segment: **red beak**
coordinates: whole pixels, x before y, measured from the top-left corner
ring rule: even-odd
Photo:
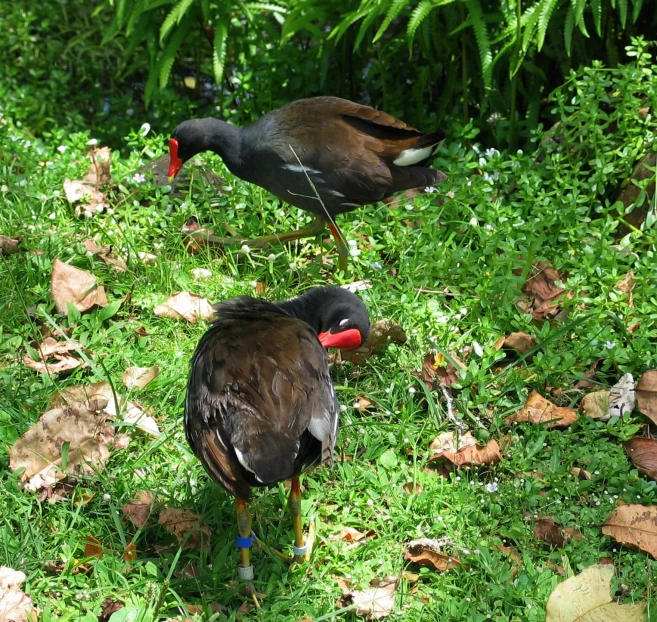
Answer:
[[[169,142],[170,158],[170,162],[169,166],[168,173],[169,182],[171,183],[180,170],[184,162],[179,158],[178,153],[178,141],[172,137]]]
[[[332,347],[342,349],[353,349],[359,347],[362,343],[362,337],[360,331],[356,329],[350,329],[334,334],[329,332],[325,332],[318,334],[318,338],[322,346],[327,349]]]

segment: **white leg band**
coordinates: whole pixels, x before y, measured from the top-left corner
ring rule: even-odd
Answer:
[[[303,544],[305,545],[301,547],[293,546],[293,551],[295,556],[305,556],[308,550],[308,548],[307,544]]]
[[[254,576],[253,566],[251,565],[246,567],[238,566],[238,576],[240,580],[249,581],[253,580]]]

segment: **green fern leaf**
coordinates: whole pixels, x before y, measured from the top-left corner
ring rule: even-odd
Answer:
[[[622,28],[626,27],[628,8],[628,0],[618,0],[618,4],[619,14],[620,19]]]
[[[601,36],[601,31],[602,9],[601,0],[591,0],[591,7],[593,12],[594,22],[598,36]]]
[[[393,0],[393,1],[389,8],[383,21],[375,35],[372,42],[376,43],[385,32],[393,21],[407,5],[407,0]]]
[[[174,25],[175,24],[179,24],[194,0],[180,0],[169,13],[163,23],[160,32],[160,42],[163,42],[169,32]]]
[[[486,88],[490,88],[492,84],[492,73],[491,69],[492,59],[492,55],[488,31],[479,0],[466,0],[465,3],[473,24],[473,28],[480,58],[483,82]]]
[[[637,23],[636,22],[640,14],[643,4],[643,0],[633,0],[633,23]]]
[[[219,85],[222,80],[225,66],[226,46],[228,35],[228,20],[218,23],[215,28],[213,52],[213,72],[216,84]]]
[[[522,22],[524,22],[523,38],[522,43],[522,50],[526,53],[532,41],[533,41],[540,14],[540,5],[536,4],[527,9],[523,17]]]
[[[289,10],[284,7],[276,4],[259,2],[249,2],[245,5],[250,9],[256,11],[266,11],[274,13],[286,14]]]
[[[412,47],[412,43],[416,32],[420,25],[433,9],[435,4],[430,0],[421,0],[417,7],[413,10],[407,26],[407,36],[409,43],[409,47]]]
[[[575,11],[571,3],[568,9],[564,26],[564,42],[567,54],[570,58],[571,54],[572,44],[574,27],[575,25]]]
[[[362,22],[357,36],[353,47],[354,51],[358,49],[365,35],[372,24],[379,16],[378,12],[372,10]]]
[[[539,14],[538,29],[536,45],[539,52],[544,44],[547,29],[553,13],[556,7],[562,0],[542,0],[538,10]]]
[[[190,24],[190,20],[185,20],[184,24],[177,28],[173,35],[167,44],[160,58],[159,65],[159,88],[164,89],[167,85],[176,55],[189,30]]]
[[[362,19],[369,13],[369,9],[362,7],[343,18],[341,21],[331,32],[328,37],[328,40],[334,39],[338,42],[346,32],[353,24]]]
[[[571,0],[571,6],[574,10],[574,20],[580,31],[585,37],[589,38],[589,34],[586,28],[584,17],[583,18],[585,8],[588,0]]]

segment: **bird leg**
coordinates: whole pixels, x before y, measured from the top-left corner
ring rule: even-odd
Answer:
[[[253,567],[250,562],[250,551],[253,542],[251,526],[251,517],[245,501],[241,499],[236,499],[237,513],[237,519],[239,535],[237,539],[237,545],[240,549],[241,557],[241,561],[238,567],[238,575],[240,579],[247,582],[247,592],[249,596],[253,600],[256,607],[260,608],[256,592],[253,585]]]
[[[302,523],[301,518],[301,497],[299,476],[291,478],[291,488],[288,501],[288,506],[291,516],[295,539],[294,552],[294,561],[300,563],[306,560],[310,553],[309,548],[304,540]]]
[[[339,269],[346,273],[348,268],[348,249],[344,237],[342,233],[334,222],[329,222],[328,226],[334,238],[338,253],[338,265]]]

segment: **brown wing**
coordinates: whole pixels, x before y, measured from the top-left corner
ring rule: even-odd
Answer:
[[[185,419],[188,441],[210,475],[231,493],[245,499],[250,497],[250,486],[270,484],[291,477],[321,458],[322,446],[334,445],[338,413],[328,370],[327,356],[310,327],[284,314],[247,321],[238,319],[220,320],[203,337],[195,355],[189,380]]]

